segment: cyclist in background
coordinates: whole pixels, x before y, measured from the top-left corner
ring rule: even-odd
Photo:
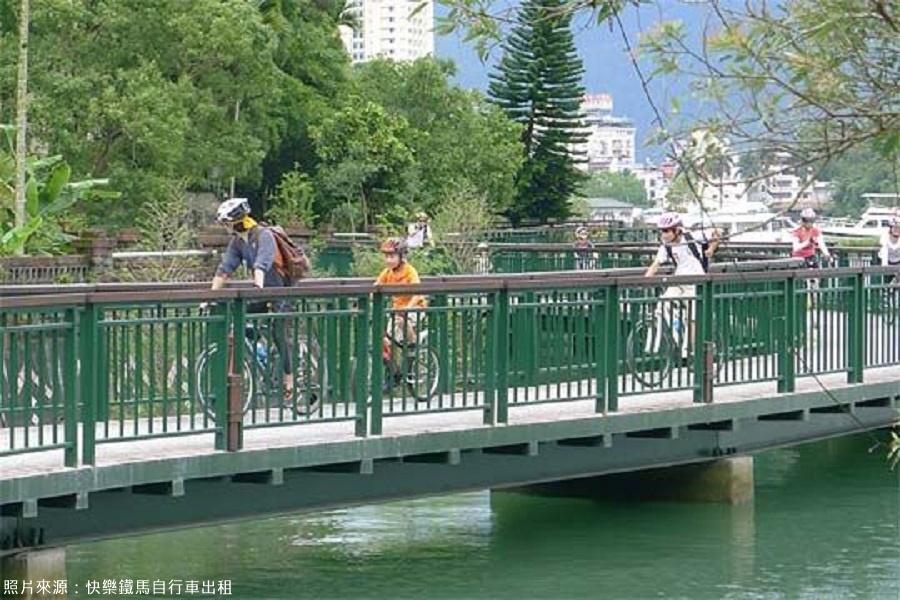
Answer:
[[[887,231],[882,236],[880,242],[879,259],[881,266],[895,266],[900,272],[900,216],[895,216],[891,221]],[[897,275],[887,275],[885,278],[885,283],[898,282]]]
[[[828,263],[831,259],[831,255],[825,243],[824,236],[819,228],[815,226],[816,214],[812,208],[804,208],[801,212],[801,225],[791,233],[792,237],[792,257],[803,259],[808,268],[817,268],[821,266],[821,261],[819,255]]]
[[[589,232],[587,227],[579,226],[575,231],[576,240],[572,243],[575,250],[575,260],[576,270],[591,270],[596,268],[596,253],[593,252],[594,246],[593,242],[589,238]]]
[[[407,248],[413,249],[427,246],[432,247],[435,245],[429,217],[426,212],[418,212],[416,215],[416,222],[409,225],[406,241]]]

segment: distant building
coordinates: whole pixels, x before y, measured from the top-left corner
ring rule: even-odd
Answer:
[[[807,178],[803,177],[794,169],[786,167],[787,156],[783,156],[779,164],[768,167],[771,175],[751,185],[750,197],[754,200],[762,201],[771,208],[778,210],[787,208],[794,204],[804,207],[822,208],[833,200],[833,183],[816,180],[810,182]]]
[[[419,0],[350,0],[346,9],[347,14],[356,18],[360,26],[357,30],[345,26],[341,27],[341,38],[348,53],[354,63],[364,62],[377,58],[383,58],[401,61],[409,61],[432,55],[434,50],[433,2],[429,1],[423,5]],[[421,5],[422,9],[413,14]]]
[[[611,198],[584,198],[583,201],[587,206],[588,210],[588,218],[592,221],[615,221],[624,223],[629,225],[633,223],[637,212],[636,207],[626,202]]]
[[[634,166],[631,170],[638,179],[642,182],[648,199],[654,206],[662,208],[665,204],[669,189],[674,178],[675,170],[674,164],[669,162],[665,162],[658,166],[649,163]]]
[[[588,137],[583,148],[587,159],[580,167],[588,171],[609,171],[616,172],[633,168],[635,163],[635,136],[636,130],[632,122],[627,118],[612,116],[613,100],[609,94],[592,94],[586,95],[582,104]]]

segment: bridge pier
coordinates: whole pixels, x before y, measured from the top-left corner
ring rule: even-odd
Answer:
[[[552,496],[579,497],[625,501],[647,501],[708,502],[734,504],[742,504],[752,501],[754,485],[752,456],[741,456],[685,465],[644,470],[530,485],[514,490],[521,492]]]
[[[42,550],[25,552],[9,556],[0,557],[0,597],[21,600],[40,599],[60,599],[69,598],[68,593],[54,593],[61,590],[57,582],[66,581],[66,553],[65,548],[54,548]],[[14,585],[14,593],[6,595],[3,586]],[[6,583],[12,581],[16,584]]]

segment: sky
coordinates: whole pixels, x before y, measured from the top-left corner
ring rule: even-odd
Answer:
[[[614,115],[630,118],[636,125],[637,158],[640,162],[650,158],[658,162],[665,153],[663,148],[646,146],[647,139],[655,127],[655,116],[626,50],[622,35],[617,26],[611,31],[608,24],[592,25],[585,16],[573,20],[573,29],[576,33],[576,45],[585,67],[584,83],[587,93],[607,93],[613,95]],[[637,47],[642,31],[648,31],[661,21],[679,19],[684,21],[689,31],[699,31],[704,18],[697,6],[687,6],[673,0],[660,0],[656,5],[629,9],[621,16],[631,47]],[[457,83],[463,86],[485,90],[491,66],[499,58],[500,50],[495,51],[486,64],[482,63],[473,49],[462,42],[460,35],[439,37],[435,40],[437,57],[452,59],[458,66]],[[682,105],[689,105],[690,100],[685,98],[683,82],[672,79],[667,81],[657,80],[651,84],[650,94],[665,118],[671,96],[677,94]],[[646,77],[652,69],[651,64],[641,63]],[[445,14],[447,9],[439,5],[435,7],[436,15]]]

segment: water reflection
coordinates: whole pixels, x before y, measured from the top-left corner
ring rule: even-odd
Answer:
[[[229,578],[234,581],[236,598],[563,598],[586,597],[645,598],[900,598],[900,478],[887,470],[883,455],[867,453],[871,439],[859,437],[770,452],[755,459],[756,497],[752,504],[738,506],[652,502],[620,503],[483,492],[356,508],[74,546],[68,550],[68,578]]]

